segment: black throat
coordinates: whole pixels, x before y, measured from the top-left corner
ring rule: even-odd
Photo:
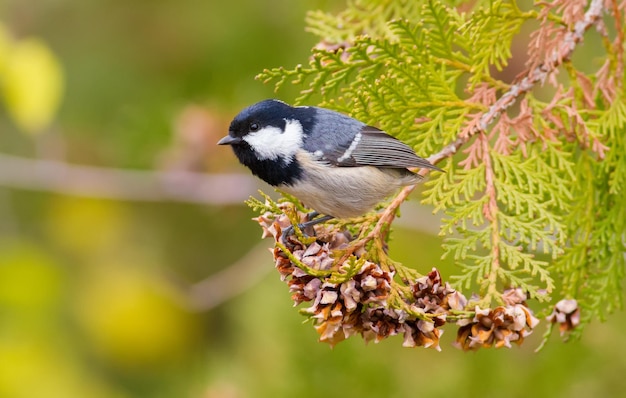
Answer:
[[[287,165],[282,159],[273,159],[259,160],[247,143],[232,146],[234,152],[241,163],[249,168],[253,174],[260,178],[272,186],[278,186],[282,184],[291,185],[300,179],[302,174],[302,169],[296,160],[292,159]]]

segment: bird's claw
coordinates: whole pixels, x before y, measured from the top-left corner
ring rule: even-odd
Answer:
[[[311,212],[308,216],[309,221],[302,223],[298,223],[297,226],[304,238],[309,238],[310,236],[304,231],[309,227],[311,227],[315,225],[329,220],[333,218],[332,216],[324,216],[313,219],[320,214],[316,212]],[[289,236],[294,234],[295,230],[294,225],[290,225],[283,230],[281,236],[284,243]]]
[[[309,234],[306,233],[305,230],[314,225],[318,223],[317,222],[307,221],[308,222],[298,223],[298,229],[304,238],[310,238]],[[295,235],[296,231],[296,228],[292,225],[290,225],[284,229],[282,234],[283,242],[286,241],[289,236],[294,235]],[[315,234],[315,231],[313,231],[313,234]]]
[[[294,226],[292,225],[290,225],[285,228],[282,231],[281,237],[283,242],[284,242],[287,240],[288,236],[292,235],[294,232]]]

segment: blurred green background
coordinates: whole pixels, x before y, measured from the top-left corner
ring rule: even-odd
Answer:
[[[246,185],[242,192],[234,190],[225,204],[194,204],[167,200],[148,202],[84,197],[17,188],[9,182],[0,188],[0,398],[77,397],[370,397],[446,396],[469,397],[534,396],[557,397],[626,396],[626,342],[620,341],[626,321],[623,311],[611,316],[607,322],[589,325],[581,341],[563,344],[555,334],[542,352],[535,353],[544,325],[521,347],[465,353],[452,348],[453,327],[442,338],[442,351],[401,348],[401,336],[370,346],[355,338],[332,348],[317,342],[316,332],[292,306],[288,290],[273,268],[268,241],[259,241],[261,232],[242,200],[255,187]],[[0,152],[33,159],[46,159],[93,166],[202,173],[230,177],[211,189],[229,192],[240,174],[248,175],[228,150],[213,144],[227,132],[228,121],[243,106],[274,95],[273,89],[252,79],[262,68],[305,63],[316,38],[303,30],[306,9],[338,10],[342,2],[326,0],[219,1],[177,0],[130,1],[114,0],[3,0],[0,4],[0,20],[13,42],[36,36],[50,49],[62,67],[62,96],[51,124],[28,135],[9,116],[7,101],[0,111]],[[437,219],[415,202],[406,205],[402,226],[415,225],[419,228],[399,227],[390,248],[396,259],[425,271],[436,265],[447,278],[453,265],[440,262],[439,238],[435,237]],[[279,96],[290,102],[295,92],[285,89]],[[0,169],[10,166],[0,157]],[[18,176],[22,169],[8,170]]]

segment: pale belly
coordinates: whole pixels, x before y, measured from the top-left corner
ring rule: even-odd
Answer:
[[[307,206],[322,214],[329,215],[339,218],[349,218],[362,215],[370,210],[401,187],[417,183],[420,179],[418,175],[408,174],[405,170],[387,169],[382,170],[371,166],[359,167],[328,167],[314,161],[305,162],[306,178],[296,184],[288,186],[284,185],[278,188],[298,198]]]

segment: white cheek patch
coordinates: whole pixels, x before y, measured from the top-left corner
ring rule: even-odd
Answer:
[[[244,139],[256,153],[261,160],[275,160],[281,157],[287,164],[291,161],[302,146],[303,136],[303,132],[302,125],[296,120],[286,120],[285,130],[284,132],[279,128],[271,126],[265,127],[256,132],[250,133],[242,138]]]

